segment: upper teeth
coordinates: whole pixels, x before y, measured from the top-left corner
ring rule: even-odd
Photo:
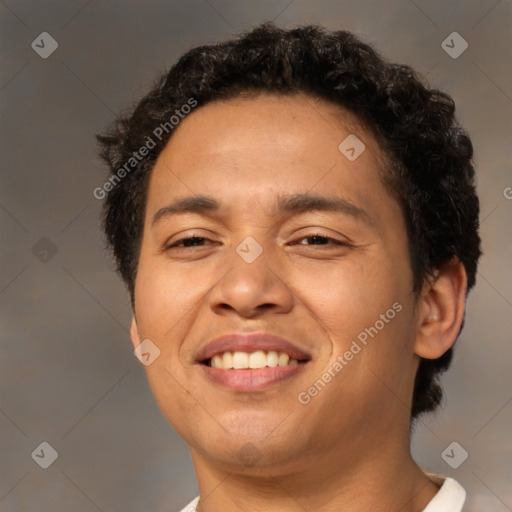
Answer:
[[[288,366],[299,364],[296,359],[290,359],[289,355],[283,352],[271,351],[267,352],[260,350],[250,353],[239,351],[222,353],[216,355],[211,358],[211,365],[213,368],[226,369],[256,369],[265,367]]]

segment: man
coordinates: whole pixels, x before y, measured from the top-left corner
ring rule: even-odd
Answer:
[[[414,419],[438,406],[443,396],[437,377],[450,365],[453,346],[462,326],[467,293],[474,285],[480,246],[471,141],[454,118],[454,102],[444,93],[428,88],[409,67],[384,62],[374,50],[347,32],[328,32],[312,25],[284,31],[267,22],[233,41],[192,49],[165,75],[129,116],[119,119],[111,132],[98,138],[111,172],[104,212],[104,227],[132,301],[131,337],[136,352],[146,365],[148,380],[164,416],[189,445],[201,493],[184,511],[379,511],[425,512],[462,510],[466,492],[455,480],[425,473],[410,456],[410,432]]]

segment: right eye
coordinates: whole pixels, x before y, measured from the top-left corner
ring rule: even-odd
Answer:
[[[190,237],[183,238],[166,246],[166,250],[174,248],[187,248],[201,246],[203,241],[212,241],[204,237],[196,236],[192,236]]]

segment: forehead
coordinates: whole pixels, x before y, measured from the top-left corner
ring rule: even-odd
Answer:
[[[225,204],[261,202],[266,196],[308,192],[323,193],[338,191],[352,203],[377,201],[386,192],[380,178],[386,167],[385,156],[373,135],[358,118],[340,106],[302,94],[283,96],[261,94],[253,97],[214,102],[198,108],[181,121],[156,162],[151,178],[148,202],[148,210],[162,207],[170,197],[197,195],[220,197]]]
[[[355,135],[369,146],[376,163],[384,157],[383,153],[371,132],[358,117],[339,105],[304,94],[280,95],[260,93],[256,95],[235,98],[225,101],[216,101],[200,107],[187,116],[176,129],[163,152],[169,158],[184,156],[180,147],[183,143],[190,149],[189,144],[193,144],[196,151],[185,155],[189,163],[207,152],[211,156],[233,154],[242,151],[251,151],[257,154],[259,149],[266,148],[272,151],[274,157],[277,153],[288,156],[291,151],[299,158],[320,159],[324,149],[329,148],[329,153],[338,156],[339,145],[347,135]],[[265,154],[259,154],[260,162],[265,158]]]

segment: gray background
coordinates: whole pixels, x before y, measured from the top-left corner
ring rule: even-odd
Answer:
[[[0,196],[1,250],[0,303],[2,313],[0,359],[0,511],[5,511],[174,512],[195,496],[197,489],[188,450],[160,413],[149,390],[141,364],[134,358],[128,334],[130,312],[128,296],[113,271],[97,224],[101,203],[91,192],[104,182],[104,171],[96,156],[94,134],[104,129],[120,109],[129,108],[157,75],[189,47],[226,38],[266,18],[287,27],[311,21],[353,31],[393,60],[409,63],[456,99],[459,118],[468,129],[475,145],[482,213],[483,255],[476,288],[469,298],[467,325],[458,344],[454,364],[444,379],[447,398],[444,412],[425,419],[414,436],[414,455],[424,468],[457,478],[469,492],[468,512],[512,510],[510,430],[512,421],[511,348],[512,313],[511,228],[512,201],[505,197],[512,183],[509,159],[512,92],[510,79],[511,1],[303,1],[246,1],[214,0],[125,2],[8,0],[0,3],[2,54],[0,74],[2,182]],[[42,441],[48,441],[58,452],[59,458],[45,471],[30,456]],[[461,34],[470,46],[457,60],[450,57],[440,44],[453,30]],[[458,469],[451,469],[440,455],[452,441],[457,441],[470,455]],[[47,30],[60,46],[46,61],[30,47],[33,40]]]

